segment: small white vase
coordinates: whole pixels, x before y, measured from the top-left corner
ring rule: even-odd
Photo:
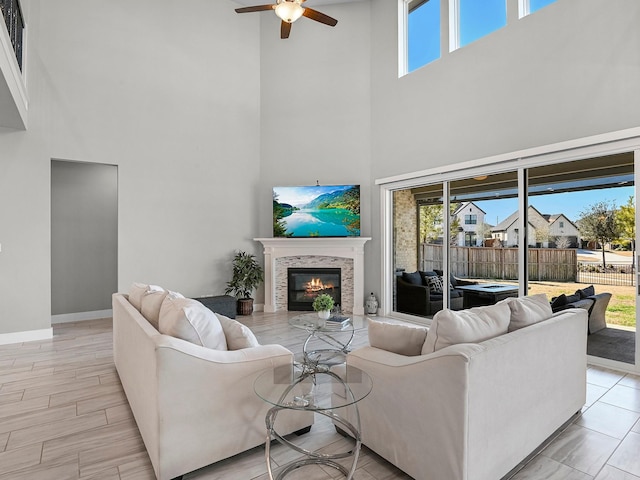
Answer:
[[[317,312],[319,318],[323,320],[327,320],[330,316],[330,310],[323,310]]]

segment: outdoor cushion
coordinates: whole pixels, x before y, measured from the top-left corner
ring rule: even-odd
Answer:
[[[579,289],[574,293],[580,296],[580,299],[583,299],[593,295],[595,295],[595,289],[593,285],[589,286],[584,289]]]
[[[406,272],[402,272],[402,278],[408,283],[414,285],[423,285],[422,277],[418,271],[410,273]]]
[[[564,294],[562,294],[557,297],[553,297],[551,304],[552,311],[554,312],[563,307],[567,305],[567,296]]]
[[[422,280],[422,284],[426,286],[428,285],[429,278],[437,276],[436,272],[432,271],[418,271],[421,276]]]
[[[438,293],[442,293],[443,291],[443,287],[442,278],[438,276],[431,276],[433,277],[428,277],[428,285],[430,292]]]

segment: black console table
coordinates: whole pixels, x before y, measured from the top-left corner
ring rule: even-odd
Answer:
[[[220,295],[218,296],[210,296],[195,298],[193,299],[200,302],[212,311],[233,319],[236,319],[237,305],[236,298],[228,295]]]

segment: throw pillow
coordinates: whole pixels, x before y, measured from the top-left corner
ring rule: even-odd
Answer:
[[[509,324],[509,332],[534,324],[547,319],[553,315],[552,308],[548,300],[547,295],[543,293],[519,298],[509,298],[503,301],[507,303],[511,311],[511,320]]]
[[[402,279],[406,282],[413,285],[423,285],[422,280],[420,273],[416,271],[416,272],[411,273],[403,272],[402,275]]]
[[[579,294],[571,294],[573,295],[568,295],[566,296],[566,300],[567,304],[577,302],[581,299]]]
[[[578,289],[575,293],[575,294],[579,295],[580,299],[583,299],[593,295],[595,295],[595,289],[593,285],[589,285],[591,286],[584,288],[586,289]]]
[[[437,273],[434,271],[419,271],[420,276],[421,274],[422,281],[422,285],[427,286],[429,285],[428,281],[429,277],[437,276]]]
[[[402,355],[411,356],[420,355],[427,333],[427,329],[423,327],[412,326],[375,321],[370,319],[368,325],[369,342],[371,346]]]
[[[198,345],[217,350],[227,350],[226,338],[221,324],[216,315],[212,311],[196,300],[178,297],[173,295],[166,295],[160,311],[159,326],[160,333],[182,339]]]
[[[142,283],[135,282],[130,286],[128,297],[129,297],[129,301],[140,313],[142,306],[142,298],[148,293],[159,291],[163,291],[163,288],[155,285],[150,285]]]
[[[448,310],[440,310],[435,314],[422,350],[422,354],[429,354],[451,345],[463,343],[478,343],[503,334],[507,333],[511,314],[508,304],[498,302],[498,304],[458,311]]]
[[[428,277],[428,285],[430,292],[437,293],[442,293],[443,291],[443,284],[442,277],[436,276],[431,276],[433,277]]]
[[[555,312],[559,310],[563,307],[567,305],[567,298],[565,294],[562,294],[552,299],[551,306],[552,311]]]
[[[169,292],[163,289],[161,290],[151,290],[146,292],[142,298],[142,302],[141,313],[149,322],[154,328],[159,329],[159,318],[161,306],[165,298]]]
[[[224,332],[228,350],[236,350],[255,347],[260,345],[257,339],[253,333],[248,327],[237,321],[220,314],[214,313],[219,321]]]

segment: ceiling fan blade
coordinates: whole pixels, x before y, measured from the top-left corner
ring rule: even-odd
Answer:
[[[337,20],[329,16],[311,8],[305,7],[303,14],[306,17],[324,24],[331,26],[335,26],[338,22]]]
[[[235,9],[236,14],[237,13],[245,13],[263,11],[275,9],[276,5],[277,4],[271,4],[267,5],[264,5],[245,7]]]
[[[291,29],[291,25],[293,24],[283,21],[281,23],[281,39],[285,39],[289,38],[289,36]]]

